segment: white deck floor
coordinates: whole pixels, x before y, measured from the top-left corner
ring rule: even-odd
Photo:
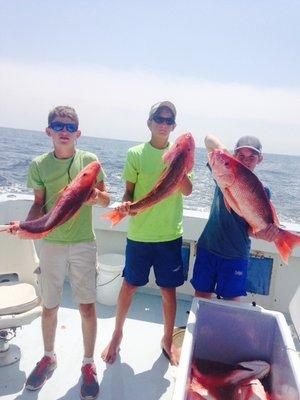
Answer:
[[[171,367],[166,359],[161,353],[160,342],[163,332],[163,327],[160,296],[142,293],[137,293],[125,324],[124,336],[119,357],[113,365],[107,365],[101,360],[100,353],[109,340],[113,331],[115,316],[115,307],[110,307],[97,304],[98,326],[98,331],[95,356],[100,387],[99,400],[170,400],[172,396],[176,371],[175,367]],[[40,325],[40,318],[36,319],[33,323],[17,330],[17,336],[10,343],[20,346],[22,354],[21,361],[10,366],[0,368],[0,398],[7,400],[15,399],[68,400],[80,398],[79,393],[79,382],[82,357],[82,342],[79,312],[72,300],[69,285],[66,284],[59,314],[56,341],[56,350],[58,361],[58,366],[51,377],[39,391],[35,392],[27,391],[24,387],[26,377],[43,354],[43,348]],[[190,308],[191,301],[179,300],[178,305],[176,326],[185,325],[188,317],[187,312]]]

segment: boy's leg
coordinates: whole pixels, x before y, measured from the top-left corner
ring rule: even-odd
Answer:
[[[44,356],[37,364],[28,377],[26,383],[26,388],[30,390],[36,390],[40,388],[50,376],[52,371],[56,368],[56,357],[54,351],[54,345],[57,322],[57,313],[59,306],[63,285],[65,274],[66,263],[65,250],[65,246],[59,246],[46,243],[42,243],[40,255],[40,265],[37,271],[38,277],[38,284],[41,297],[43,301],[43,306],[41,322],[44,345]]]
[[[164,321],[164,335],[161,342],[162,349],[164,353],[170,360],[171,364],[178,365],[178,358],[174,353],[172,347],[173,334],[175,322],[176,310],[176,287],[180,286],[184,283],[182,254],[182,237],[173,241],[157,243],[153,245],[153,251],[155,255],[154,270],[157,285],[160,287],[162,295],[162,301]]]
[[[89,304],[79,304],[79,310],[81,315],[82,329],[83,340],[84,352],[84,358],[93,358],[96,339],[97,329],[97,321],[95,303]]]
[[[95,241],[88,242],[70,245],[69,256],[69,279],[74,299],[79,305],[79,309],[81,317],[84,352],[84,358],[93,358],[97,331],[97,321],[95,303],[96,303],[97,293],[96,289],[97,285],[97,247]]]
[[[151,244],[133,241],[127,238],[125,267],[123,271],[123,276],[124,278],[118,299],[116,320],[115,323],[115,328],[111,340],[102,353],[101,356],[104,361],[108,363],[113,363],[117,356],[122,338],[123,334],[123,326],[134,295],[138,286],[143,286],[148,282],[149,274],[152,263],[152,248]]]
[[[117,356],[119,350],[123,335],[123,328],[127,314],[131,304],[134,295],[137,289],[137,286],[134,286],[126,282],[126,280],[124,279],[119,295],[118,299],[116,320],[115,323],[115,328],[111,340],[102,353],[101,356],[103,360],[108,363],[113,363]]]
[[[216,293],[220,296],[225,299],[238,301],[242,300],[243,296],[246,296],[247,268],[248,270],[248,259],[222,259],[218,267],[218,276],[216,288]]]
[[[94,361],[94,352],[97,330],[97,321],[95,304],[97,295],[97,247],[95,241],[69,245],[69,279],[72,289],[74,299],[79,305],[79,310],[81,317],[84,352],[84,356],[81,371],[81,382],[80,393],[81,399],[86,399],[91,400],[97,398],[99,391],[99,385],[97,377],[96,367]]]
[[[81,378],[81,383],[80,394],[82,400],[86,399],[91,400],[97,398],[99,391],[99,385],[97,377],[96,367],[94,361],[94,352],[97,330],[97,321],[95,303],[91,303],[89,304],[79,304],[79,309],[81,316],[84,351],[84,355],[83,364],[81,370],[82,375]]]
[[[212,298],[213,293],[207,292],[203,292],[195,290],[195,297],[210,299]]]
[[[41,320],[44,348],[45,352],[53,352],[54,350],[54,344],[57,325],[57,313],[59,306],[49,309],[44,306],[42,312]]]
[[[176,308],[176,288],[161,288],[162,298],[162,302],[164,321],[164,335],[162,339],[161,344],[163,351],[167,353],[167,354],[170,359],[171,364],[175,365],[179,364],[178,363],[177,357],[173,354],[172,347],[173,333],[175,324]]]
[[[208,251],[197,246],[197,252],[193,270],[193,276],[191,280],[191,284],[195,290],[195,297],[210,299],[212,297],[217,280],[217,275],[218,257],[212,253]]]

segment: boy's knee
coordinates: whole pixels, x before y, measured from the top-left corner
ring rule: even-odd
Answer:
[[[91,304],[80,304],[79,307],[80,313],[83,318],[90,318],[95,316],[96,314],[95,304],[93,303],[89,303]]]
[[[57,315],[57,313],[59,306],[55,306],[57,307],[49,308],[43,307],[43,309],[42,314],[43,318],[51,318]]]

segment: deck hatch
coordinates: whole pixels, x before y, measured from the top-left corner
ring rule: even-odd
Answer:
[[[247,285],[246,292],[253,293],[263,295],[269,295],[273,264],[273,258],[268,257],[266,258],[262,258],[251,256],[249,262],[247,277]]]

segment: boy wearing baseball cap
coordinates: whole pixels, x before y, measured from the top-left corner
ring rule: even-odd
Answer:
[[[254,236],[253,232],[245,220],[233,211],[229,212],[225,204],[223,194],[216,183],[213,201],[211,207],[210,214],[206,225],[198,241],[197,248],[197,253],[191,282],[197,297],[211,298],[214,292],[219,297],[232,300],[240,300],[242,296],[246,296],[246,284],[247,270],[249,259],[251,242],[249,236]],[[254,136],[243,136],[237,141],[234,151],[234,155],[238,160],[252,171],[262,162],[262,146],[258,138]],[[257,233],[254,237],[272,242],[278,232],[278,227],[274,224],[270,224],[267,228]],[[208,153],[216,149],[225,149],[222,143],[214,135],[210,135],[205,138],[205,143]],[[264,188],[269,198],[271,197],[268,188]]]
[[[102,359],[108,363],[113,363],[117,357],[123,334],[123,325],[133,297],[138,287],[143,286],[147,284],[151,267],[153,266],[156,282],[162,292],[164,321],[164,334],[161,341],[162,353],[173,363],[177,362],[172,353],[172,338],[175,320],[176,308],[176,288],[184,283],[182,256],[181,257],[183,210],[182,197],[191,193],[193,185],[187,176],[183,179],[180,189],[161,202],[139,214],[135,215],[129,212],[131,202],[138,200],[151,191],[159,179],[165,167],[162,158],[164,153],[170,148],[169,137],[176,126],[176,107],[169,101],[164,101],[155,104],[151,107],[147,121],[147,125],[151,133],[150,141],[133,147],[129,149],[123,175],[126,185],[122,204],[116,209],[131,216],[127,236],[126,256],[125,267],[123,271],[124,280],[119,295],[115,327],[111,340],[102,353]]]

